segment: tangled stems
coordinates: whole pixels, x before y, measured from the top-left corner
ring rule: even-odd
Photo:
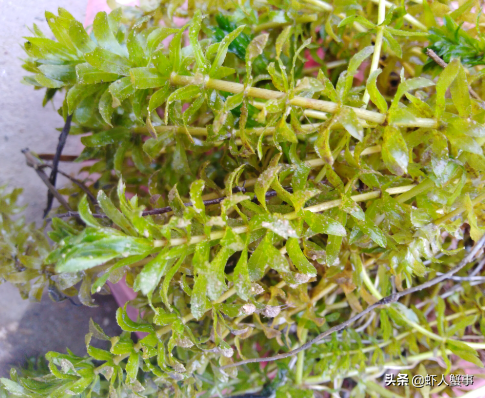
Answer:
[[[350,318],[346,321],[327,330],[308,342],[303,344],[298,348],[288,352],[265,358],[253,358],[230,364],[221,367],[221,369],[225,369],[250,363],[261,362],[270,362],[293,356],[309,348],[320,341],[324,338],[336,332],[343,330],[353,323],[367,314],[383,306],[395,303],[401,298],[407,295],[417,292],[435,285],[448,279],[472,261],[482,250],[485,244],[485,234],[475,245],[467,256],[455,267],[446,273],[438,276],[422,284],[392,294],[381,299],[377,302],[367,307],[366,309]],[[418,325],[413,325],[413,327],[419,326],[419,331],[423,333],[426,330]],[[444,339],[438,336],[441,342]],[[428,336],[432,333],[426,331]]]

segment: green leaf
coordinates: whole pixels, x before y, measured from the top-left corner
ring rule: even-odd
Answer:
[[[168,82],[169,78],[169,77],[172,71],[173,66],[172,63],[169,58],[167,58],[165,54],[160,50],[161,51],[156,51],[152,58],[152,61],[154,65],[158,71],[161,76],[165,77]]]
[[[340,252],[340,248],[342,243],[343,237],[335,235],[328,235],[327,252],[327,263],[330,265],[334,265],[337,260],[338,260]],[[334,219],[344,226],[346,225],[347,221],[347,215],[344,211],[338,210]]]
[[[94,35],[100,47],[108,52],[116,54],[122,57],[128,58],[128,54],[127,50],[122,47],[116,39],[111,29],[106,12],[100,12],[96,14],[93,24],[93,29]]]
[[[121,76],[116,73],[108,73],[94,67],[88,63],[83,63],[76,66],[76,73],[79,84],[92,84],[110,82],[117,80]]]
[[[360,229],[376,243],[381,247],[386,248],[387,244],[387,240],[385,235],[382,230],[377,227],[374,223],[368,220],[361,220],[355,219],[357,224]]]
[[[472,108],[471,104],[469,88],[469,84],[467,80],[467,76],[465,70],[461,64],[459,64],[458,72],[453,82],[450,87],[450,91],[452,100],[454,104],[458,111],[459,115],[463,118],[469,118],[472,113]]]
[[[145,52],[146,43],[144,41],[145,37],[143,35],[137,34],[136,30],[132,30],[129,34],[126,43],[129,55],[129,59],[132,64],[136,66],[145,67],[148,63],[147,56]]]
[[[285,117],[282,117],[276,126],[275,133],[275,141],[278,142],[287,142],[296,143],[299,141],[298,140],[295,133],[291,127],[286,123]]]
[[[168,295],[168,291],[170,286],[171,281],[182,265],[183,261],[185,260],[186,254],[187,253],[183,253],[181,256],[173,266],[169,270],[166,274],[166,278],[165,276],[162,286],[162,288],[160,294],[163,301],[167,308],[171,309],[171,307],[169,303]]]
[[[68,248],[63,257],[56,263],[56,272],[75,272],[91,268],[104,263],[116,257],[145,254],[152,250],[152,246],[150,242],[145,239],[116,234],[116,230],[107,228],[98,232],[94,233],[88,228],[84,231],[85,241],[77,244],[71,248]]]
[[[289,236],[294,238],[298,237],[297,233],[288,220],[284,218],[277,214],[259,214],[254,216],[251,220],[250,224],[250,228],[254,230],[261,228],[266,228],[287,240]]]
[[[331,127],[333,123],[333,119],[329,121],[322,124],[319,129],[318,136],[315,142],[314,147],[316,152],[321,159],[323,159],[326,164],[330,166],[334,164],[334,160],[330,146],[330,141]]]
[[[82,199],[78,206],[79,214],[82,220],[88,225],[92,227],[99,227],[101,226],[95,218],[90,210],[86,194]]]
[[[117,225],[127,234],[134,234],[134,228],[128,220],[114,205],[111,200],[106,195],[103,191],[99,191],[98,194],[97,199],[104,213]]]
[[[273,166],[275,167],[270,167],[263,172],[259,177],[255,185],[254,191],[258,200],[263,208],[267,210],[266,203],[266,193],[271,186],[275,178],[277,178],[277,174],[281,167],[282,166]]]
[[[262,54],[265,47],[267,43],[269,36],[267,33],[256,36],[256,37],[250,42],[246,50],[246,54],[245,58],[246,62],[246,68],[247,80],[251,76],[252,64],[257,57]]]
[[[135,280],[133,288],[136,291],[141,291],[145,295],[153,292],[158,285],[161,278],[167,271],[170,266],[176,261],[176,260],[167,258],[167,252],[163,249],[159,254],[144,266],[142,270],[138,275]]]
[[[458,59],[453,59],[448,65],[441,73],[436,86],[436,100],[435,117],[439,119],[445,110],[446,104],[446,98],[445,98],[447,90],[455,79],[459,69],[460,65]]]
[[[202,15],[200,10],[196,10],[196,11],[192,19],[192,22],[189,29],[189,39],[196,62],[198,68],[201,72],[205,73],[210,65],[205,58],[201,47],[199,41],[199,34],[201,27],[202,19]]]
[[[73,43],[69,35],[69,31],[71,20],[65,18],[59,17],[50,12],[46,11],[45,16],[47,22],[54,36],[58,42],[69,48],[72,52],[76,52],[76,47]]]
[[[167,99],[170,93],[170,85],[168,81],[164,84],[164,85],[151,96],[149,102],[149,112],[151,112],[162,105]]]
[[[116,81],[109,86],[109,91],[113,97],[113,105],[120,106],[122,101],[135,93],[135,89],[132,84],[130,77],[126,77]]]
[[[485,366],[479,358],[477,351],[466,344],[460,341],[454,340],[446,340],[446,347],[451,350],[454,354],[468,362],[470,362],[481,368]]]
[[[207,274],[207,294],[211,300],[217,300],[221,295],[227,288],[225,281],[225,274],[224,270],[228,259],[234,252],[225,247],[222,247],[210,264],[209,270]]]
[[[347,71],[345,76],[340,76],[339,81],[343,78],[345,79],[345,83],[342,90],[338,90],[342,101],[344,101],[349,93],[352,86],[354,77],[363,61],[371,55],[374,51],[374,46],[368,46],[363,49],[356,54],[350,59]]]
[[[366,87],[369,94],[371,100],[381,113],[387,113],[388,107],[387,103],[385,99],[380,92],[377,87],[377,78],[383,70],[377,69],[371,73],[367,81],[367,85]]]
[[[397,108],[400,100],[404,94],[411,90],[429,87],[435,84],[430,80],[425,78],[419,77],[414,78],[410,79],[401,82],[391,104],[391,108]]]
[[[143,255],[135,255],[122,259],[118,261],[112,266],[100,277],[95,281],[91,287],[91,294],[95,294],[95,293],[100,291],[109,278],[111,274],[117,270],[131,265],[142,260],[147,256]]]
[[[292,27],[293,26],[286,26],[278,36],[275,43],[276,56],[278,60],[279,59],[285,43],[287,43],[291,33]]]
[[[139,352],[133,351],[130,355],[125,369],[127,374],[130,380],[135,380],[138,372],[140,356]]]
[[[113,98],[108,87],[105,91],[100,98],[98,107],[100,114],[103,119],[108,125],[112,126],[111,121],[115,108],[113,106]]]
[[[338,95],[336,91],[334,86],[327,76],[326,77],[322,70],[318,71],[317,79],[323,84],[324,88],[324,94],[333,102],[338,103],[342,102]]]
[[[391,126],[385,126],[382,148],[382,158],[388,169],[393,173],[400,176],[406,173],[409,161],[408,149],[400,130]]]
[[[289,238],[286,243],[286,248],[289,256],[291,260],[297,269],[303,274],[311,276],[316,276],[317,272],[315,268],[307,259],[304,255],[300,247],[299,240],[295,238]]]
[[[173,66],[173,73],[179,73],[182,62],[181,44],[182,38],[184,31],[184,27],[174,35],[174,36],[170,43],[169,51],[170,55],[170,61]]]
[[[340,110],[339,114],[337,118],[339,123],[340,122],[350,135],[357,139],[357,140],[362,141],[364,136],[363,131],[363,127],[360,125],[359,120],[353,109],[344,106]]]
[[[272,233],[268,232],[258,246],[249,259],[248,266],[249,276],[252,281],[258,281],[263,277],[268,267],[278,270],[283,270],[286,272],[291,272],[286,258],[273,246],[272,239]]]
[[[352,25],[357,22],[363,26],[368,29],[372,29],[376,28],[376,25],[365,18],[361,16],[357,15],[353,15],[345,18],[339,23],[338,28],[343,27],[348,25]]]
[[[122,308],[118,308],[116,314],[116,319],[118,324],[122,330],[130,332],[141,332],[150,333],[154,332],[154,328],[151,324],[139,323],[134,321],[130,319],[126,311],[127,304]]]
[[[39,73],[35,75],[35,80],[40,86],[49,88],[54,89],[61,88],[65,86],[66,84],[64,82],[47,77],[44,75],[40,73]]]
[[[234,270],[233,277],[233,282],[237,293],[240,298],[246,301],[250,299],[252,295],[251,290],[251,280],[249,276],[248,265],[248,253],[246,248],[242,252],[237,264]]]
[[[384,40],[387,42],[391,50],[398,58],[402,58],[402,50],[401,46],[397,40],[392,36],[386,28],[384,28],[383,33]]]
[[[70,38],[79,51],[85,54],[94,51],[96,47],[96,45],[87,33],[81,22],[74,20],[70,22],[69,34]]]
[[[149,55],[154,52],[159,45],[164,39],[173,34],[179,33],[182,30],[177,28],[158,27],[150,32],[147,38],[147,48]],[[180,42],[179,45],[180,47]]]
[[[164,86],[167,81],[167,79],[159,74],[157,69],[153,68],[141,67],[139,68],[132,68],[130,71],[131,81],[135,89],[141,89],[156,88]]]
[[[303,216],[305,221],[309,226],[312,233],[307,232],[307,236],[317,234],[325,234],[337,236],[346,236],[346,230],[344,226],[338,221],[326,215],[322,214],[313,213],[305,210]]]
[[[127,128],[123,127],[117,127],[112,129],[93,134],[89,136],[85,136],[81,138],[81,142],[88,147],[101,147],[112,144],[115,144],[128,138],[131,136],[131,132]]]
[[[242,25],[237,28],[233,31],[224,37],[219,46],[214,60],[209,71],[209,76],[214,77],[223,63],[227,54],[228,49],[231,43],[241,34],[245,27],[246,26]]]
[[[0,378],[0,381],[7,391],[12,394],[20,396],[25,396],[25,391],[23,387],[17,383],[8,379],[4,378]]]
[[[88,97],[92,95],[107,85],[90,85],[86,86],[84,85],[76,84],[69,90],[67,94],[66,99],[68,106],[68,113],[72,114],[83,100]]]
[[[209,253],[210,247],[209,242],[205,241],[197,244],[192,262],[196,275],[190,303],[191,305],[191,312],[195,319],[200,319],[205,313],[207,309],[206,303],[207,285],[207,277],[206,273],[209,267]]]
[[[105,72],[115,74],[128,76],[130,73],[131,64],[127,59],[123,57],[101,48],[97,48],[92,52],[88,53],[84,55],[85,60],[91,65],[95,68]]]
[[[37,68],[48,78],[64,82],[66,84],[72,84],[76,82],[76,69],[71,65],[41,65]]]
[[[183,101],[187,102],[197,97],[202,94],[202,89],[198,86],[188,85],[190,86],[185,86],[178,89],[170,94],[167,100],[165,115],[165,123],[169,124],[168,123],[168,118],[169,114],[168,109],[170,104],[175,101]]]

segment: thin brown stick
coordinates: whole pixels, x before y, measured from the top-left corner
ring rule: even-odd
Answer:
[[[374,304],[340,324],[335,326],[320,334],[310,341],[293,350],[286,353],[282,353],[271,357],[253,358],[230,364],[220,367],[221,370],[250,363],[269,362],[291,357],[307,349],[332,333],[341,331],[356,321],[374,310],[383,306],[397,302],[401,298],[405,296],[422,290],[431,287],[448,279],[472,261],[475,257],[483,248],[485,244],[485,234],[475,245],[468,255],[454,268],[449,271],[430,280],[420,285],[406,289],[400,292],[394,293],[383,298]]]
[[[431,49],[429,47],[426,51],[427,55],[440,66],[444,69],[449,65]],[[483,101],[477,93],[470,87],[469,88],[469,92],[472,97],[481,102],[483,102]]]
[[[44,183],[47,187],[50,194],[58,200],[61,205],[69,211],[72,211],[72,209],[64,198],[56,189],[52,184],[49,178],[41,168],[39,167],[40,165],[39,161],[34,157],[28,149],[24,149],[22,152],[26,158],[26,162],[28,166],[33,168]]]
[[[62,155],[59,157],[59,161],[64,162],[73,162],[80,156],[78,155]],[[55,154],[47,153],[40,153],[36,155],[42,160],[52,161],[55,157]]]
[[[68,179],[80,188],[85,193],[93,204],[97,204],[98,203],[96,198],[95,197],[86,185],[81,181],[60,170],[56,171]],[[53,166],[49,164],[44,164],[39,166],[40,169],[45,168],[45,167],[52,168]]]
[[[72,114],[66,117],[65,124],[59,136],[59,139],[55,155],[53,161],[53,165],[49,179],[51,184],[55,188],[56,184],[58,169],[59,161],[69,133],[71,126]],[[51,209],[54,196],[53,191],[49,189],[47,199],[47,204],[44,213],[43,217],[45,218]]]
[[[142,216],[158,215],[167,213],[173,211],[172,206],[166,206],[166,207],[147,210],[142,212]],[[73,211],[69,211],[69,212],[53,216],[52,218],[61,218],[78,217],[80,213]],[[220,197],[214,199],[204,200],[203,202],[205,206],[207,206],[221,203],[227,197]],[[277,192],[273,190],[269,190],[265,195],[266,199],[276,196]],[[233,189],[233,193],[240,192],[245,192],[245,189],[242,187],[237,187]],[[92,215],[96,218],[109,218],[105,215],[96,213]],[[285,187],[285,190],[291,193],[293,192],[292,187]],[[189,207],[193,206],[192,202],[188,202],[183,205]],[[253,201],[258,201],[254,197]]]

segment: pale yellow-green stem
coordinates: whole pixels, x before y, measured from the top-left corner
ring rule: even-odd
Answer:
[[[392,125],[396,127],[414,127],[417,123],[422,127],[432,128],[436,128],[438,124],[434,119],[416,118],[412,120],[406,120],[395,122]],[[313,118],[320,120],[329,120],[329,114],[324,112],[307,109],[303,112],[305,116]],[[365,128],[370,127],[375,127],[376,123],[369,122],[360,118],[359,120],[360,125]],[[264,103],[256,101],[252,101],[252,105],[261,110],[265,105]],[[341,123],[335,123],[331,128],[342,128]]]
[[[428,30],[426,26],[410,14],[405,14],[403,18],[408,22],[418,28],[424,31]],[[395,7],[396,5],[388,1],[384,1],[385,5],[386,8],[390,8],[394,6]],[[381,1],[379,0],[370,0],[373,2],[377,4]]]
[[[420,183],[411,190],[397,197],[396,199],[399,203],[403,203],[412,198],[434,187],[434,183],[431,179],[427,178]]]
[[[359,353],[359,352],[366,353],[374,351],[377,348],[382,348],[389,345],[395,340],[399,341],[408,336],[413,331],[406,331],[396,336],[391,340],[385,341],[376,345],[356,350],[351,350],[343,352],[342,355],[351,355]],[[445,317],[446,321],[451,321],[458,318],[467,316],[472,315],[477,313],[481,310],[485,310],[485,306],[478,309],[476,308],[468,310],[462,313],[456,313]],[[321,354],[321,358],[330,356],[335,355],[332,353]],[[437,325],[437,320],[429,322],[430,327]],[[484,344],[481,344],[483,349]],[[476,346],[472,348],[477,348]]]
[[[462,205],[455,210],[433,221],[434,225],[439,225],[447,221],[460,214],[464,211],[466,210],[466,206]],[[483,193],[471,201],[473,206],[485,200],[485,193]]]
[[[291,25],[295,23],[298,24],[302,24],[311,22],[315,22],[317,19],[317,15],[307,15],[305,16],[297,17],[294,21],[282,22],[270,22],[261,24],[257,26],[253,29],[253,32],[256,33],[270,29],[281,27],[283,27]]]
[[[436,341],[444,342],[449,341],[457,341],[450,338],[446,338],[438,335],[430,331],[418,324],[412,321],[405,316],[401,314],[401,319],[415,330],[424,335]],[[372,295],[378,300],[382,299],[383,297],[379,291],[375,287],[368,275],[365,268],[363,267],[361,274],[363,282]],[[482,348],[483,344],[472,343],[466,342],[462,342],[473,348],[478,346]]]
[[[298,352],[296,367],[295,380],[295,384],[298,386],[302,384],[303,374],[304,363],[305,355],[305,351]],[[302,331],[301,340],[300,344],[304,344],[306,341],[308,333],[308,329],[303,329]]]
[[[385,0],[378,0],[378,17],[376,38],[374,47],[374,51],[371,63],[369,74],[371,74],[378,69],[381,54],[381,50],[383,42],[383,32],[385,27],[380,25],[384,22],[386,9],[385,4]],[[366,108],[371,97],[370,96],[368,90],[366,89],[363,97],[363,101]]]
[[[170,80],[171,84],[177,86],[184,86],[196,84],[201,84],[208,88],[238,94],[246,89],[243,84],[208,78],[200,75],[192,76],[183,76],[172,73]],[[337,113],[340,108],[339,104],[333,102],[296,96],[288,100],[289,105],[312,109],[323,112],[332,113]],[[286,94],[282,92],[254,87],[247,87],[246,92],[247,96],[267,100],[284,98]],[[374,123],[382,124],[386,121],[387,116],[378,112],[366,110],[361,108],[349,107],[353,110],[358,118]],[[407,127],[414,127],[437,128],[438,124],[436,120],[427,118],[415,118],[407,124]]]
[[[356,376],[363,373],[368,374],[374,373],[381,370],[385,369],[388,367],[403,366],[403,364],[399,362],[395,361],[391,361],[378,366],[371,366],[367,367],[362,371],[357,370],[351,371],[345,374],[339,375],[340,378],[344,378]],[[417,363],[429,359],[437,357],[437,352],[434,350],[407,357],[406,359],[407,363]],[[319,375],[317,376],[311,376],[305,379],[305,384],[310,385],[326,383],[332,380],[328,377],[323,377]],[[446,354],[451,354],[451,350],[446,350]]]
[[[193,244],[199,243],[205,240],[212,240],[221,239],[224,235],[226,231],[216,231],[211,233],[209,237],[204,235],[198,236],[194,236],[187,240],[187,238],[175,238],[168,241],[164,240],[157,240],[153,241],[154,247],[162,247],[167,245],[172,246],[178,246],[186,244],[192,245]],[[305,208],[306,211],[315,212],[319,212],[340,206],[342,200],[340,199],[330,201]],[[371,192],[355,195],[351,197],[354,201],[359,202],[370,200],[380,197],[382,191],[373,191]],[[402,193],[411,189],[416,185],[406,185],[408,186],[397,187],[385,189],[391,195]],[[233,232],[237,234],[241,234],[248,231],[248,226],[241,226],[239,227],[234,227]],[[292,220],[298,217],[298,213],[294,212],[283,215],[283,217],[288,220]]]
[[[378,394],[379,397],[388,398],[405,398],[404,396],[396,394],[395,392],[389,390],[377,383],[370,380],[363,380],[362,382],[366,387],[368,390]]]
[[[307,160],[306,159],[305,163],[312,168],[316,168],[322,166],[326,164],[323,160],[319,158]],[[369,147],[365,149],[361,152],[361,156],[365,156],[380,152],[381,148],[380,144],[375,146]],[[253,179],[248,179],[244,181],[244,187],[250,187],[255,185],[257,181],[257,178],[251,178]],[[218,193],[210,193],[203,196],[202,197],[203,200],[209,200],[214,199],[218,197]],[[226,194],[225,190],[222,190],[222,194]]]

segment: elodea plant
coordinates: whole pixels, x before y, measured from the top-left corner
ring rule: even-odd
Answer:
[[[484,283],[484,267],[485,133],[485,38],[482,31],[485,21],[478,1],[460,1],[457,10],[447,2],[389,1],[258,0],[243,2],[174,1],[142,2],[141,7],[98,14],[88,31],[65,10],[45,14],[54,39],[47,38],[35,25],[26,41],[25,82],[46,91],[45,104],[55,95],[65,95],[59,113],[66,122],[52,163],[42,161],[49,157],[25,151],[29,163],[43,179],[61,206],[48,214],[50,246],[43,233],[14,216],[17,192],[1,194],[1,278],[17,285],[24,296],[38,300],[46,288],[55,299],[78,294],[82,304],[92,305],[91,293],[109,291],[108,283],[123,281],[139,295],[129,303],[140,311],[138,319],[129,319],[125,307],[116,312],[122,335],[109,337],[92,321],[86,338],[87,356],[48,352],[48,368],[12,371],[10,379],[1,379],[4,396],[43,397],[210,397],[215,396],[278,397],[455,396],[447,375],[444,383],[423,388],[384,383],[383,374],[424,375],[461,374],[469,367],[482,367],[485,301],[479,285]],[[76,161],[89,161],[71,187],[56,191],[55,181],[63,144],[69,134],[82,134],[83,149]],[[97,348],[94,339],[110,341],[110,350]],[[53,168],[50,179],[43,170]],[[142,337],[133,341],[131,331]]]

